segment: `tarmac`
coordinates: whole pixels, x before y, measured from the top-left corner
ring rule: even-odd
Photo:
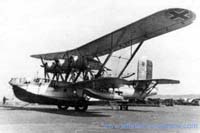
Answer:
[[[200,106],[180,106],[168,107],[164,106],[158,107],[129,107],[128,111],[113,110],[108,106],[93,106],[88,108],[87,112],[75,112],[73,108],[69,108],[69,110],[65,111],[58,110],[55,106],[48,106],[34,105],[23,107],[11,105],[6,105],[4,106],[0,106],[0,133],[42,133],[46,132],[65,133],[122,133],[120,132],[127,133],[131,132],[142,133],[158,133],[162,132],[179,133],[183,133],[200,132]]]

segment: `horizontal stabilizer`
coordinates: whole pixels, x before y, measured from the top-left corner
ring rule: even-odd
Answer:
[[[132,80],[133,84],[142,83],[150,83],[155,82],[157,84],[178,84],[181,82],[179,80],[165,79],[149,79],[147,80]]]

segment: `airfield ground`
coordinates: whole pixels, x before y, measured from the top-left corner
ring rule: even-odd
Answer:
[[[164,106],[160,107],[130,107],[128,111],[123,111],[113,110],[107,106],[103,107],[101,106],[89,107],[88,111],[84,113],[76,112],[71,108],[67,111],[63,111],[57,110],[56,106],[41,106],[35,105],[33,106],[29,106],[22,108],[15,106],[0,106],[0,133],[5,133],[9,132],[14,133],[27,133],[31,132],[42,133],[46,132],[67,133],[85,133],[89,132],[93,133],[104,133],[139,132],[137,133],[146,132],[150,133],[159,132],[168,132],[172,133],[176,132],[200,132],[200,106],[180,106],[168,107]]]

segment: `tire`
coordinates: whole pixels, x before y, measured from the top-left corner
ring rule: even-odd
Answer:
[[[121,104],[120,106],[120,110],[124,109],[123,108]]]
[[[125,110],[128,110],[128,105],[126,105]]]
[[[63,105],[57,105],[58,109],[61,110],[67,110],[69,106]]]
[[[84,112],[88,109],[88,105],[84,102],[86,101],[81,101],[83,100],[79,101],[78,101],[75,106],[75,110],[80,112]]]
[[[120,105],[120,110],[128,110],[128,105]]]

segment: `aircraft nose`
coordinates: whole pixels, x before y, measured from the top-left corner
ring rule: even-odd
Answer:
[[[11,80],[9,82],[10,85],[12,86],[16,84],[16,82],[15,78],[11,78]]]

